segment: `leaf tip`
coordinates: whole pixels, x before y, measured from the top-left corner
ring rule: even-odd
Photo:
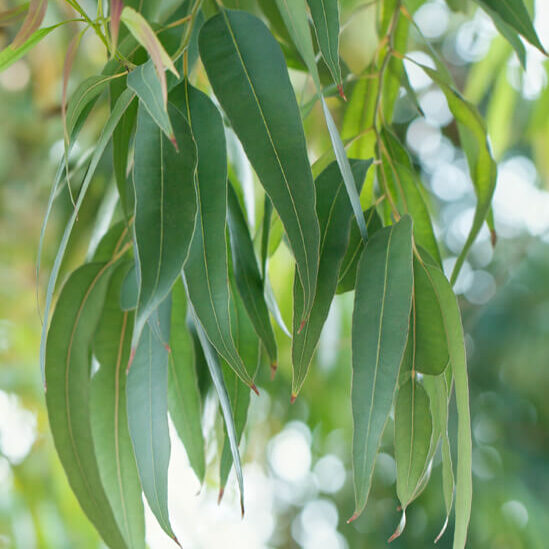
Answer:
[[[495,229],[491,229],[490,231],[491,241],[492,247],[495,248],[497,241],[498,238],[497,233]]]
[[[172,133],[169,137],[170,142],[171,142],[175,149],[177,153],[179,153],[179,149],[175,135]]]
[[[132,363],[135,357],[136,351],[136,347],[132,347],[130,353],[130,355],[126,369],[126,373],[127,375],[129,371]]]
[[[341,83],[337,85],[337,87],[340,97],[346,102],[347,102],[347,98],[344,92],[344,90],[342,85]]]
[[[250,387],[254,392],[257,396],[259,396],[259,392],[256,385],[254,384],[256,383],[252,383],[250,386]]]
[[[445,532],[447,528],[449,517],[447,516],[441,530],[437,536],[434,541],[435,545],[438,542]]]
[[[219,490],[217,502],[218,506],[221,504],[224,494],[225,487],[223,486],[221,486]]]
[[[276,362],[272,362],[270,368],[271,373],[270,377],[271,381],[273,381],[275,377],[277,369],[277,364]]]
[[[359,516],[359,512],[357,511],[355,511],[351,517],[345,522],[348,524],[349,524],[355,521]]]
[[[290,404],[294,404],[296,400],[298,395],[296,394],[298,393],[292,393],[291,396],[290,400]]]
[[[170,536],[173,540],[180,548],[182,547],[176,536],[173,534]]]

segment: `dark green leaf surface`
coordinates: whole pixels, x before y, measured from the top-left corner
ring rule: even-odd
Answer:
[[[413,498],[427,467],[432,433],[432,424],[429,397],[422,385],[412,376],[398,390],[395,408],[395,455],[397,474],[397,494],[404,511]]]
[[[177,280],[172,291],[172,309],[170,342],[171,352],[169,367],[168,402],[170,415],[179,436],[185,447],[189,461],[199,480],[203,482],[205,474],[205,444],[201,421],[202,414],[201,405],[201,397],[199,389],[192,341],[186,324],[187,306],[187,300],[182,280]]]
[[[300,332],[299,320],[302,316],[301,311],[302,304],[301,288],[298,280],[294,278],[294,299],[292,361],[293,365],[292,396],[297,396],[303,384],[313,355],[315,350],[337,286],[339,272],[349,238],[350,224],[353,213],[338,164],[334,162],[315,179],[316,196],[316,208],[319,221],[321,238],[319,272],[314,303],[307,323]],[[357,192],[360,192],[368,169],[371,164],[370,160],[357,160],[351,162]]]
[[[269,355],[272,365],[277,363],[277,350],[275,336],[272,328],[266,303],[264,298],[263,283],[254,250],[252,239],[236,194],[233,188],[229,183],[228,194],[228,224],[230,237],[232,260],[237,288],[255,329]]]
[[[478,4],[487,9],[488,13],[493,12],[497,13],[502,20],[508,25],[514,29],[533,45],[538,48],[541,52],[546,53],[538,37],[527,9],[522,0],[477,0]]]
[[[126,366],[129,358],[133,320],[133,314],[121,311],[118,305],[121,283],[128,269],[128,264],[119,267],[114,273],[106,296],[105,303],[93,344],[93,352],[100,366],[91,383],[90,410],[93,440],[100,476],[119,528],[128,546],[136,549],[145,548],[145,535],[144,512],[140,482],[129,432],[126,407]]]
[[[350,291],[355,288],[356,274],[359,262],[365,245],[356,222],[352,220],[349,239],[344,257],[341,264],[337,288],[338,294]],[[367,211],[363,213],[369,236],[370,237],[382,228],[382,223],[375,207],[371,207]]]
[[[168,510],[168,470],[171,446],[168,427],[168,366],[169,354],[166,344],[158,336],[168,328],[156,326],[156,318],[151,318],[150,322],[145,323],[127,378],[127,409],[129,428],[144,494],[153,513],[164,531],[176,541],[170,522]],[[162,323],[168,315],[161,311]],[[161,308],[168,307],[162,302]]]
[[[463,328],[458,304],[449,282],[441,271],[434,267],[429,266],[428,271],[437,290],[444,314],[443,318],[447,336],[450,362],[454,376],[456,401],[458,417],[457,471],[455,505],[456,522],[453,545],[453,549],[463,549],[466,543],[468,526],[470,521],[472,497],[472,447],[467,368]]]
[[[134,98],[134,93],[127,89],[119,98],[108,119],[98,140],[83,182],[73,211],[65,227],[61,241],[57,252],[48,283],[44,313],[40,350],[40,362],[42,371],[44,371],[46,338],[49,314],[59,272],[65,253],[66,248],[81,206],[96,169],[115,128],[126,110]]]
[[[319,230],[314,207],[315,200],[313,183],[299,111],[280,47],[261,21],[248,13],[224,10],[204,24],[199,37],[200,53],[211,84],[236,133],[241,141],[248,157],[280,216],[294,254],[304,292],[303,321],[307,318],[313,303],[319,261]]]
[[[108,545],[114,548],[125,548],[126,544],[119,529],[103,487],[94,450],[90,417],[90,389],[91,347],[93,338],[102,310],[112,269],[110,263],[90,263],[79,268],[72,274],[63,287],[48,332],[45,362],[45,372],[47,388],[46,401],[50,425],[56,448],[71,487],[85,513]]]
[[[170,117],[163,100],[161,85],[153,62],[150,60],[139,66],[128,74],[127,81],[128,87],[135,91],[141,102],[145,107],[156,124],[164,133],[172,143],[177,141],[177,146],[183,146],[178,143],[177,136],[175,136]]]
[[[331,73],[335,83],[341,86],[342,82],[341,72],[339,60],[339,4],[338,0],[307,0],[311,13],[315,30],[322,55]]]
[[[357,518],[366,505],[376,458],[383,430],[391,409],[399,371],[407,339],[413,287],[412,244],[412,219],[406,215],[396,224],[379,231],[369,240],[362,254],[357,274],[352,333],[352,361],[353,365],[352,406],[354,428],[353,439],[353,467],[356,507],[352,519]]]
[[[194,225],[196,210],[196,195],[194,185],[194,173],[196,165],[196,148],[188,125],[184,117],[172,105],[169,109],[176,137],[180,147],[180,152],[176,151],[159,129],[147,111],[140,105],[137,124],[135,151],[134,180],[135,194],[135,233],[137,276],[140,288],[132,346],[136,347],[141,332],[149,316],[164,299],[179,275],[188,252]]]
[[[210,99],[204,94],[191,86],[186,81],[174,91],[173,99],[187,117],[197,147],[198,161],[196,176],[197,212],[195,228],[184,269],[187,285],[189,298],[200,322],[210,341],[219,353],[248,385],[254,385],[236,349],[231,331],[229,308],[229,291],[226,238],[227,192],[227,166],[225,134],[220,113]]]

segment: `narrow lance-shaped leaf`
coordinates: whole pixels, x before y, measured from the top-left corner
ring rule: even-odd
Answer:
[[[132,346],[136,347],[140,335],[149,316],[164,299],[179,275],[188,252],[192,234],[196,209],[194,174],[196,163],[196,150],[189,126],[182,114],[175,107],[169,106],[176,137],[180,145],[180,152],[175,151],[146,110],[140,105],[138,115],[136,135],[134,169],[135,207],[135,236],[137,277],[139,284],[139,295]]]
[[[124,3],[123,0],[110,0],[110,20],[111,42],[113,50],[116,50],[118,42],[120,23],[122,11],[124,7]]]
[[[237,288],[255,329],[269,355],[271,362],[276,368],[277,356],[277,348],[273,330],[270,321],[268,309],[264,298],[263,283],[257,262],[251,237],[241,208],[236,194],[233,188],[229,183],[228,192],[228,223],[230,238],[233,268]]]
[[[129,428],[143,490],[152,511],[163,530],[177,542],[170,523],[168,508],[168,470],[171,447],[168,424],[168,367],[169,353],[168,348],[171,301],[168,297],[159,307],[158,314],[145,323],[127,378],[127,411]]]
[[[341,93],[343,93],[341,72],[339,60],[339,4],[338,0],[307,0],[311,13],[318,41],[322,55],[331,74]]]
[[[306,144],[298,107],[279,45],[262,22],[251,14],[235,11],[223,10],[204,24],[199,37],[199,50],[211,84],[261,182],[280,216],[293,251],[304,292],[303,322],[307,318],[313,303],[318,268],[319,230],[314,207],[315,200],[312,176],[307,156]]]
[[[40,26],[44,18],[48,4],[47,0],[31,0],[29,4],[29,8],[22,25],[10,46],[10,48],[15,50],[21,47],[33,34]]]
[[[169,366],[168,400],[169,412],[177,432],[185,447],[189,461],[199,480],[203,482],[205,474],[205,444],[201,421],[201,397],[199,389],[192,341],[186,324],[187,302],[184,287],[181,280],[177,280],[172,291],[172,309],[170,342],[171,352]]]
[[[139,66],[128,74],[127,83],[129,88],[135,91],[141,102],[145,107],[155,122],[177,149],[180,145],[176,139],[168,111],[167,107],[164,103],[163,95],[164,91],[161,86],[155,74],[155,69],[151,59],[145,63]]]
[[[105,303],[93,344],[93,353],[100,366],[99,371],[92,377],[91,388],[90,410],[93,441],[101,480],[121,532],[128,546],[132,548],[145,548],[145,535],[144,512],[140,482],[129,432],[126,407],[126,364],[129,359],[133,313],[121,311],[118,303],[122,280],[128,269],[128,264],[120,266],[114,273],[106,296]]]
[[[474,106],[466,100],[440,77],[437,71],[423,65],[419,65],[437,84],[444,93],[451,111],[458,123],[462,145],[466,154],[477,199],[477,203],[473,223],[463,249],[455,263],[450,282],[455,283],[456,279],[468,253],[490,212],[492,197],[495,191],[497,171],[497,165],[493,158],[488,142],[485,124],[482,118]]]
[[[354,181],[349,162],[340,135],[323,96],[307,17],[305,0],[277,0],[277,4],[289,32],[299,52],[303,58],[311,75],[321,102],[334,153],[343,177],[344,182],[362,237],[366,242],[367,236],[367,229],[362,214],[359,197]],[[344,96],[342,87],[339,92]]]
[[[447,336],[451,367],[454,375],[455,393],[458,417],[457,471],[455,505],[456,522],[453,545],[454,549],[463,549],[466,543],[468,526],[470,520],[472,496],[472,444],[470,418],[468,381],[466,356],[463,329],[459,307],[449,282],[440,270],[431,266],[427,266],[428,271],[437,290],[444,314],[443,318]]]
[[[479,5],[484,8],[490,14],[495,13],[508,25],[514,29],[533,45],[539,49],[542,53],[546,53],[535,30],[531,19],[527,9],[522,0],[476,0]]]
[[[292,353],[293,370],[292,383],[292,398],[295,399],[303,384],[313,355],[315,350],[337,286],[339,271],[349,237],[352,210],[338,165],[335,161],[315,179],[316,195],[316,207],[321,233],[320,258],[315,300],[307,323],[300,333],[298,321],[301,316],[301,286],[294,281],[294,303]],[[372,160],[352,161],[353,174],[357,190],[361,189],[368,169]]]
[[[156,70],[158,80],[161,86],[161,94],[164,110],[166,110],[168,93],[165,69],[169,69],[176,77],[180,77],[171,59],[147,21],[141,14],[129,6],[126,6],[122,11],[121,16],[121,20],[136,39],[147,51]]]
[[[179,87],[175,88],[171,98],[187,117],[197,149],[198,161],[196,176],[197,213],[195,227],[184,269],[188,291],[188,297],[205,332],[217,351],[230,365],[246,384],[254,386],[236,349],[231,330],[229,308],[229,291],[226,234],[227,196],[227,164],[225,134],[220,113],[213,103],[206,95],[194,88],[185,80]]]
[[[240,492],[241,511],[244,515],[244,491],[243,478],[238,445],[238,438],[232,413],[230,401],[224,381],[219,356],[209,341],[199,322],[191,303],[189,308],[196,332],[198,336],[215,389],[218,396],[220,405],[224,419],[227,434],[229,442]]]
[[[260,359],[260,342],[240,296],[237,291],[235,279],[231,276],[231,319],[238,350],[251,376],[255,377]],[[250,389],[243,383],[227,365],[223,363],[223,374],[232,409],[236,432],[239,444],[246,424],[250,399]],[[228,478],[233,461],[228,437],[226,433],[220,463],[220,498],[221,498]]]
[[[47,289],[40,349],[40,361],[42,372],[44,372],[46,343],[46,336],[48,324],[47,321],[59,272],[64,256],[66,248],[81,206],[98,164],[117,124],[125,111],[132,102],[134,95],[130,90],[126,90],[119,98],[108,119],[99,138],[83,182],[73,211],[67,223],[58,249],[50,276]]]
[[[63,287],[48,332],[45,361],[45,373],[47,386],[46,401],[50,425],[56,448],[71,487],[85,513],[108,545],[114,548],[125,548],[126,544],[119,529],[103,487],[94,450],[90,420],[90,394],[91,347],[93,338],[102,310],[112,269],[112,263],[89,263],[76,270],[69,278]]]
[[[407,339],[413,286],[412,249],[412,219],[405,215],[399,222],[376,233],[368,242],[362,254],[357,274],[352,333],[352,355],[353,375],[351,396],[354,428],[353,439],[353,471],[356,506],[351,521],[358,517],[366,505],[382,433],[391,409],[399,371]]]

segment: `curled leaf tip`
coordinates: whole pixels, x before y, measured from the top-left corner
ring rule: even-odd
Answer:
[[[224,495],[224,486],[221,486],[219,490],[217,502],[218,505],[220,505]]]
[[[437,536],[434,541],[435,545],[438,542],[445,532],[447,528],[449,517],[447,516],[445,521],[443,525],[441,530]]]
[[[401,519],[395,531],[388,540],[388,543],[390,543],[399,537],[402,533],[403,532],[406,525],[406,519],[405,510],[403,510]]]
[[[277,363],[275,362],[276,363],[272,363],[270,367],[271,371],[271,381],[273,381],[275,377],[277,369]]]
[[[345,102],[347,102],[347,98],[344,92],[342,84],[338,84],[337,88],[340,96]]]
[[[253,382],[250,386],[250,387],[254,392],[257,396],[259,396],[259,392],[256,385]]]
[[[493,248],[495,248],[497,241],[498,237],[495,229],[491,229],[490,233],[491,237],[491,243]]]
[[[353,522],[359,517],[359,513],[357,512],[356,512],[345,522],[348,524],[352,523]]]
[[[297,394],[296,393],[292,393],[291,395],[290,402],[291,404],[295,404],[294,403],[297,398]]]

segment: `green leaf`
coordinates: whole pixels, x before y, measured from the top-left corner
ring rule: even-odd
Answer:
[[[118,527],[102,484],[94,449],[90,419],[90,378],[92,341],[102,310],[112,269],[112,263],[90,263],[79,268],[69,277],[60,294],[47,336],[45,360],[46,402],[51,430],[57,451],[71,487],[85,513],[108,545],[114,548],[125,548],[126,544]]]
[[[150,315],[166,297],[179,275],[188,252],[194,225],[196,206],[194,175],[196,164],[196,150],[189,126],[182,114],[170,104],[170,113],[176,138],[180,145],[180,153],[173,148],[147,111],[140,105],[138,113],[135,148],[134,173],[135,201],[135,237],[137,276],[140,289],[132,345],[134,349],[143,328]]]
[[[230,401],[224,381],[222,370],[219,357],[215,349],[209,341],[199,322],[191,303],[189,303],[189,309],[194,322],[194,326],[199,339],[214,386],[217,394],[224,419],[227,434],[229,442],[240,492],[240,499],[242,516],[244,513],[244,491],[243,478],[238,445],[238,439],[231,407]]]
[[[185,80],[183,84],[174,90],[173,99],[187,117],[197,149],[198,159],[196,174],[197,211],[195,228],[184,269],[188,290],[188,295],[202,327],[219,354],[225,359],[246,384],[252,387],[253,383],[236,349],[231,331],[229,308],[229,290],[226,235],[227,197],[227,163],[225,135],[221,115],[213,103],[206,95],[194,88]]]
[[[336,0],[307,0],[311,13],[315,30],[322,55],[335,82],[340,88],[342,84],[342,79],[339,58],[339,2]]]
[[[414,272],[414,292],[412,306],[411,326],[414,328],[410,330],[412,353],[412,364],[414,370],[425,374],[436,375],[441,374],[447,366],[449,357],[448,344],[444,327],[442,306],[439,299],[438,293],[428,270],[428,266],[414,256],[413,266]]]
[[[94,448],[101,479],[118,525],[128,547],[145,549],[145,535],[144,512],[140,482],[128,427],[126,404],[126,365],[129,359],[133,314],[121,311],[118,304],[121,284],[130,264],[123,264],[115,271],[106,295],[105,303],[93,344],[93,352],[100,366],[99,370],[93,377],[91,382],[90,411]]]
[[[248,13],[222,10],[219,14],[207,21],[202,28],[199,38],[200,54],[211,84],[262,184],[279,214],[295,257],[300,278],[304,291],[303,322],[307,318],[313,303],[318,268],[319,248],[319,230],[314,207],[314,188],[299,111],[280,47],[262,22]]]
[[[66,22],[63,22],[52,26],[40,29],[35,32],[22,44],[18,47],[14,48],[10,45],[0,51],[0,72],[2,72],[26,54],[30,50],[38,44],[45,37],[54,30]]]
[[[350,236],[340,269],[336,293],[339,294],[353,290],[355,287],[356,275],[359,262],[365,245],[356,222],[353,220],[351,224]],[[381,219],[378,214],[375,207],[370,207],[363,215],[366,223],[369,236],[371,237],[383,227]]]
[[[272,204],[267,194],[265,194],[264,199],[263,217],[261,239],[261,270],[263,277],[263,284],[264,286],[267,275],[268,262],[269,254],[269,244],[271,224],[272,214]]]
[[[469,251],[489,214],[493,195],[495,190],[497,174],[497,165],[493,158],[488,141],[486,127],[483,119],[474,106],[466,100],[441,77],[437,71],[423,65],[419,65],[437,84],[443,92],[447,100],[449,108],[457,120],[462,145],[467,157],[472,180],[477,198],[477,203],[472,226],[462,251],[456,261],[451,278],[452,285],[454,283]]]
[[[432,426],[429,397],[423,386],[417,380],[413,374],[404,384],[399,387],[395,407],[395,455],[397,474],[397,494],[404,511],[413,498],[428,465],[429,452],[431,444]]]
[[[526,7],[522,0],[476,0],[479,5],[483,8],[491,15],[495,12],[505,23],[514,29],[533,45],[539,49],[542,53],[546,53],[540,41],[532,23],[530,16]]]
[[[125,111],[134,99],[134,94],[129,90],[125,90],[119,98],[108,119],[97,142],[96,146],[79,193],[75,206],[66,226],[55,258],[54,263],[50,276],[47,289],[40,349],[40,361],[42,372],[44,371],[46,352],[46,334],[48,325],[47,321],[59,272],[64,256],[66,248],[81,206],[98,164],[117,124]]]
[[[428,271],[437,290],[444,314],[443,318],[448,341],[448,346],[455,385],[455,393],[458,416],[457,473],[455,505],[456,522],[453,545],[454,549],[463,549],[466,543],[468,526],[470,520],[472,496],[472,447],[466,355],[463,330],[458,303],[450,284],[442,272],[435,267],[427,266]]]
[[[255,377],[260,361],[260,343],[243,301],[237,291],[235,279],[231,275],[231,318],[238,350],[251,376]],[[232,410],[237,438],[240,443],[247,419],[250,400],[250,391],[227,365],[223,362],[223,374]],[[220,463],[220,496],[221,498],[228,478],[233,460],[230,448],[230,442],[226,433]]]
[[[352,354],[353,376],[351,395],[354,427],[353,440],[353,465],[356,508],[351,520],[356,519],[365,507],[370,489],[373,472],[383,430],[391,409],[399,372],[408,334],[413,285],[412,250],[412,218],[405,216],[397,223],[379,231],[368,241],[362,255],[357,273],[355,300],[352,330]]]
[[[231,184],[228,185],[228,221],[234,276],[238,290],[252,323],[268,354],[271,362],[276,368],[277,356],[277,348],[275,338],[263,292],[263,283],[254,250],[252,239],[236,194]]]
[[[127,81],[128,87],[135,91],[141,102],[155,122],[173,144],[178,147],[177,139],[174,134],[169,114],[163,99],[163,91],[156,75],[153,63],[150,60],[144,64],[139,66],[128,74]]]
[[[143,328],[127,378],[127,409],[129,428],[144,494],[153,513],[164,531],[177,542],[170,523],[168,508],[168,469],[171,447],[168,426],[168,354],[167,341],[164,340],[165,332],[169,330],[171,301],[168,297],[160,306],[159,319],[151,318]]]
[[[307,324],[299,332],[299,322],[302,307],[301,288],[298,281],[294,278],[294,301],[292,355],[293,370],[292,385],[292,398],[296,397],[304,382],[313,355],[319,340],[337,286],[339,271],[349,237],[351,219],[353,214],[338,164],[334,162],[315,179],[316,194],[316,208],[319,221],[321,238],[319,270],[315,299]],[[359,193],[372,160],[352,161],[353,174],[357,191]]]
[[[414,220],[414,239],[417,244],[425,248],[435,259],[438,265],[443,265],[432,225],[431,218],[426,201],[422,193],[421,186],[408,153],[396,136],[388,128],[384,127],[381,132],[383,146],[382,155],[382,168],[390,189],[396,200],[400,211],[404,213],[410,213]]]
[[[169,366],[168,402],[169,412],[177,432],[185,447],[189,461],[200,482],[204,482],[205,470],[205,444],[201,422],[201,401],[192,340],[186,324],[187,302],[184,287],[181,280],[177,280],[172,291],[172,309],[170,342],[171,352]]]

